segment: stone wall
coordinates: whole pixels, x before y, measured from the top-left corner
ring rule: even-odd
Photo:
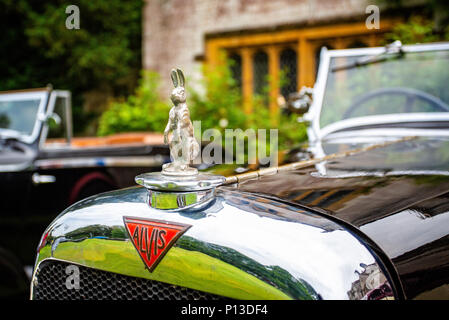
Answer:
[[[195,58],[204,54],[205,36],[207,34],[284,26],[293,24],[316,25],[330,21],[341,20],[365,15],[365,9],[369,2],[364,0],[321,0],[317,1],[307,0],[147,0],[144,10],[143,27],[143,68],[157,71],[161,74],[163,82],[162,93],[168,95],[171,87],[169,73],[172,67],[181,67],[193,83],[200,78],[200,64]]]

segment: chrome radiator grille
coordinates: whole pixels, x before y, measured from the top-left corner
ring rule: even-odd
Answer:
[[[48,261],[41,263],[35,277],[33,295],[33,299],[38,300],[214,300],[221,299],[222,297],[191,289],[172,285],[157,281],[126,276],[85,267],[79,265],[79,289],[72,288],[68,289],[66,285],[67,278],[66,269],[70,264],[58,261]]]

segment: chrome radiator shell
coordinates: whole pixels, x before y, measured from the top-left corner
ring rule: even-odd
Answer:
[[[384,264],[373,249],[348,229],[322,215],[291,204],[237,191],[228,187],[217,188],[215,199],[205,208],[174,212],[166,212],[149,207],[146,188],[135,187],[97,195],[72,205],[57,217],[45,232],[36,261],[31,292],[32,299],[39,264],[50,259],[64,261],[78,265],[132,277],[149,279],[225,297],[240,299],[360,299],[369,297],[369,292],[382,285],[388,286],[397,298],[398,293]],[[147,270],[124,229],[123,216],[129,216],[188,224],[193,226],[180,237],[152,273]]]

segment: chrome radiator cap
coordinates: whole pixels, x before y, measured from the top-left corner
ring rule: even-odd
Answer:
[[[137,183],[147,188],[148,192],[148,203],[150,207],[163,210],[177,210],[203,206],[213,199],[215,192],[215,188],[220,185],[225,181],[225,177],[217,175],[207,174],[200,174],[193,176],[167,176],[159,172],[152,172],[139,175],[134,179]]]

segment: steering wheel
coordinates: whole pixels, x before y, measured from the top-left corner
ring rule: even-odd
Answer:
[[[434,108],[438,111],[449,112],[449,105],[448,105],[438,98],[423,91],[411,88],[399,87],[394,87],[392,88],[383,88],[374,90],[360,96],[357,100],[352,103],[343,115],[342,119],[346,119],[350,118],[353,113],[362,106],[367,101],[382,95],[402,95],[406,96],[405,109],[406,112],[410,112],[410,108],[413,104],[416,99],[420,99],[427,102]]]

